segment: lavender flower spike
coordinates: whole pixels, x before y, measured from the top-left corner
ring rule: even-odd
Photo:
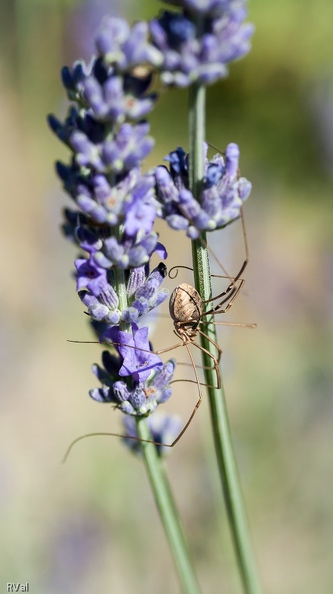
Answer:
[[[228,73],[227,64],[245,55],[250,49],[249,40],[253,33],[253,25],[244,22],[247,15],[245,0],[169,0],[169,4],[175,5],[181,9],[179,12],[173,11],[164,11],[159,17],[150,22],[150,30],[154,44],[163,54],[164,61],[160,68],[162,81],[167,85],[185,87],[197,82],[204,85],[210,84],[221,78],[225,77]]]
[[[166,220],[170,227],[176,230],[185,230],[187,235],[192,239],[196,239],[201,231],[211,231],[225,226],[240,216],[240,208],[249,195],[252,187],[250,182],[244,177],[239,177],[238,170],[240,150],[235,143],[231,143],[226,147],[225,156],[216,154],[209,162],[205,156],[205,175],[202,181],[202,191],[197,202],[188,188],[188,166],[184,151],[180,148],[170,153],[166,158],[170,165],[168,170],[165,166],[158,166],[155,171],[156,191],[161,207],[158,215]]]
[[[115,355],[105,351],[103,355],[103,368],[95,365],[94,370],[103,387],[89,391],[94,400],[114,403],[123,413],[134,415],[147,415],[171,396],[171,383],[175,365],[174,360],[164,363],[151,349],[146,326],[138,327],[141,317],[156,307],[166,299],[168,292],[161,286],[166,275],[166,265],[161,262],[151,271],[150,258],[155,252],[163,259],[167,257],[166,249],[158,240],[154,225],[160,205],[155,196],[155,177],[153,172],[141,173],[142,162],[151,151],[154,141],[149,135],[149,124],[141,118],[153,108],[157,94],[149,91],[152,80],[152,69],[162,64],[163,54],[150,42],[148,24],[137,22],[131,28],[124,19],[112,18],[105,21],[96,39],[97,56],[89,63],[75,62],[72,68],[65,67],[61,73],[68,97],[72,102],[65,120],[61,122],[54,116],[48,117],[51,129],[71,152],[68,164],[57,162],[56,170],[75,207],[65,209],[64,233],[81,249],[75,262],[76,276],[76,289],[100,341],[106,342],[117,351]],[[144,69],[137,73],[136,68],[143,65]]]
[[[122,331],[115,326],[106,331],[101,338],[103,342],[108,342],[115,343],[117,350],[123,359],[122,366],[119,371],[119,376],[125,376],[132,375],[134,379],[144,381],[148,378],[152,369],[162,367],[162,362],[160,358],[150,351],[148,336],[148,327],[138,328],[137,324],[132,324],[132,332]]]
[[[168,296],[168,289],[160,288],[166,275],[166,266],[161,262],[151,273],[148,266],[143,266],[131,269],[126,287],[128,305],[124,308],[121,308],[117,294],[114,288],[115,283],[113,272],[102,269],[106,276],[100,280],[100,276],[95,279],[84,277],[79,281],[79,296],[81,300],[87,308],[87,312],[93,321],[106,323],[112,326],[118,326],[120,322],[133,323],[137,323],[141,316],[148,313],[163,302]],[[78,273],[84,271],[86,260],[79,260],[83,263],[79,268]],[[94,267],[99,270],[97,266]]]

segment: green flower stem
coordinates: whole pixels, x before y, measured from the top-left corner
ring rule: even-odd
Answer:
[[[114,284],[116,293],[118,297],[119,303],[119,308],[122,312],[128,305],[128,301],[127,288],[125,274],[125,270],[119,267],[115,266],[113,270],[114,270]],[[123,231],[122,227],[118,228],[114,230],[116,239],[121,242],[121,239]],[[131,328],[130,324],[125,322],[121,322],[120,327],[122,331],[129,332]]]
[[[156,503],[169,543],[172,554],[177,568],[182,589],[184,594],[200,594],[200,589],[191,562],[183,531],[161,458],[158,455],[156,447],[153,443],[141,443],[144,462]],[[144,440],[151,440],[152,438],[145,419],[139,416],[136,420],[138,436]]]
[[[218,466],[237,560],[245,594],[261,594],[261,588],[258,576],[241,490],[233,448],[224,390],[222,385],[219,389],[207,387],[208,392],[213,434]],[[203,144],[205,132],[205,88],[193,85],[190,89],[189,105],[190,109],[190,186],[194,196],[198,198],[204,171]],[[206,248],[206,235],[201,234],[203,241],[197,240],[192,243],[192,251],[195,286],[204,301],[211,298],[212,292],[208,250]],[[205,368],[205,378],[208,386],[215,386],[217,380],[215,371],[212,367],[212,359],[204,351],[202,355]],[[216,348],[208,339],[201,335],[200,339],[202,347],[216,357],[217,353]],[[203,329],[210,339],[217,342],[216,332],[214,324],[206,324]]]
[[[136,417],[136,422],[138,437],[146,441],[141,446],[146,469],[159,513],[163,524],[176,565],[184,594],[200,594],[200,589],[190,560],[186,542],[164,468],[161,459],[158,454],[155,444],[146,442],[153,439],[147,425],[146,418],[142,417]],[[119,305],[122,310],[127,306],[127,296],[124,270],[115,267],[115,280],[117,293],[119,300]],[[123,324],[123,330],[128,330],[129,325]]]

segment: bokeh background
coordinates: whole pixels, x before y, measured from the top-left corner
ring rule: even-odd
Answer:
[[[66,158],[66,151],[48,130],[44,119],[49,111],[63,116],[67,105],[58,74],[62,65],[92,54],[94,33],[104,13],[115,13],[133,19],[152,17],[161,6],[156,1],[0,0],[0,156],[2,216],[0,247],[2,256],[1,295],[0,501],[0,592],[6,592],[6,582],[29,582],[32,594],[87,593],[147,594],[179,592],[177,578],[141,461],[133,457],[116,438],[99,438],[80,443],[64,466],[60,461],[70,440],[87,431],[119,431],[120,415],[90,400],[86,391],[96,385],[90,366],[101,358],[99,345],[71,345],[66,339],[91,339],[71,275],[75,250],[60,236],[61,208],[69,202],[55,177],[53,163],[56,158]],[[242,484],[263,583],[266,594],[330,594],[333,590],[333,449],[332,445],[333,207],[333,3],[329,0],[283,0],[273,3],[251,0],[250,19],[256,26],[252,53],[231,68],[230,78],[207,90],[207,139],[223,150],[228,142],[238,142],[241,148],[241,172],[253,182],[253,193],[245,209],[250,255],[244,291],[228,314],[228,320],[258,322],[257,331],[222,327],[223,373]],[[169,455],[167,467],[204,594],[220,592],[241,593],[212,449],[207,406],[205,402],[183,439]],[[167,152],[181,143],[187,149],[186,92],[163,92],[150,121],[157,146],[147,166],[160,163]],[[212,243],[223,265],[235,273],[245,257],[240,224],[234,224]],[[161,237],[170,247],[169,265],[187,264],[189,248],[185,239],[160,227]],[[168,409],[187,418],[195,397],[180,386]],[[156,329],[154,347],[167,346],[168,335]]]

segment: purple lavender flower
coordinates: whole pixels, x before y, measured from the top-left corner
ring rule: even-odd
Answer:
[[[196,82],[207,85],[227,75],[228,71],[227,64],[245,55],[250,49],[249,40],[253,33],[253,25],[244,22],[247,15],[244,0],[169,0],[169,4],[176,5],[184,10],[180,12],[163,11],[159,18],[150,21],[150,29],[152,38],[155,45],[163,54],[164,61],[160,68],[163,84],[185,87]]]
[[[91,319],[91,320],[99,322],[104,322],[111,325],[118,325],[122,319],[122,313],[119,308],[119,300],[115,291],[111,285],[107,284],[102,288],[97,296],[88,291],[79,291],[78,293],[81,300],[87,308],[87,312]]]
[[[108,174],[113,173],[117,174],[127,172],[133,168],[138,167],[140,163],[150,152],[154,143],[153,139],[146,135],[150,128],[144,121],[134,126],[128,123],[124,123],[110,138],[109,135],[101,139],[94,137],[90,137],[90,131],[73,130],[69,135],[69,144],[75,154],[75,162],[80,167],[90,167],[96,173]],[[95,127],[92,132],[95,134]]]
[[[243,203],[249,195],[251,190],[251,184],[246,178],[238,176],[239,148],[234,142],[227,146],[224,158],[217,153],[210,162],[205,156],[205,174],[202,185],[202,189],[198,202],[188,188],[188,166],[184,151],[180,148],[170,153],[166,160],[170,162],[169,170],[164,166],[156,167],[155,174],[157,196],[161,205],[158,215],[166,220],[170,227],[176,230],[186,230],[186,234],[192,239],[196,239],[201,231],[211,231],[225,226],[240,216],[240,209]]]
[[[149,125],[141,118],[152,109],[157,97],[155,93],[149,93],[152,77],[148,69],[139,72],[134,69],[144,61],[152,66],[161,62],[160,52],[148,42],[148,27],[146,23],[137,23],[131,28],[124,19],[112,18],[105,21],[96,39],[96,47],[99,55],[88,64],[81,61],[75,62],[72,68],[63,68],[62,79],[70,99],[73,103],[63,123],[54,116],[49,116],[50,127],[59,138],[73,153],[69,164],[57,163],[57,172],[64,184],[64,188],[74,200],[78,207],[77,211],[66,212],[65,232],[81,246],[79,228],[82,222],[87,226],[93,226],[96,238],[102,242],[98,249],[101,255],[97,256],[106,265],[105,258],[112,254],[110,267],[118,263],[123,267],[139,266],[148,261],[157,244],[156,236],[151,236],[147,246],[142,243],[144,233],[150,234],[156,215],[156,201],[154,197],[154,178],[150,173],[141,175],[141,163],[151,151],[154,141],[149,135]],[[104,246],[104,242],[113,237],[119,245]],[[111,228],[121,226],[121,232],[115,231]],[[76,216],[77,225],[73,224]]]
[[[75,261],[75,266],[77,270],[77,291],[86,288],[94,295],[99,295],[101,291],[105,286],[107,282],[105,269],[97,266],[92,260],[88,260],[84,258],[80,258]]]
[[[168,290],[164,288],[160,289],[160,287],[167,273],[166,266],[161,262],[144,280],[143,282],[137,284],[137,289],[135,290],[135,279],[133,279],[137,272],[143,269],[143,267],[133,269],[127,287],[128,297],[134,299],[123,313],[122,318],[125,322],[132,323],[137,321],[140,316],[148,313],[165,301],[168,296]]]
[[[148,327],[138,328],[137,324],[132,324],[131,331],[121,331],[118,326],[110,327],[101,337],[101,341],[116,345],[117,350],[123,359],[122,366],[119,371],[120,376],[132,375],[135,380],[145,381],[149,376],[152,369],[162,367],[162,360],[150,350],[148,335]]]
[[[117,326],[122,322],[131,323],[137,322],[141,316],[148,313],[166,300],[169,291],[161,286],[166,275],[166,267],[162,262],[150,273],[148,265],[134,268],[130,271],[126,285],[127,301],[128,305],[121,310],[115,287],[114,271],[107,271],[92,265],[92,271],[96,271],[96,276],[101,269],[105,274],[92,279],[93,273],[87,276],[87,261],[83,260],[78,263],[78,275],[83,274],[77,281],[79,297],[87,308],[87,312],[93,321],[106,323],[111,326]]]
[[[141,72],[139,77],[125,68],[118,69],[116,63],[110,64],[107,56],[102,55],[87,64],[82,60],[74,62],[72,69],[64,67],[62,71],[62,79],[67,91],[69,99],[74,101],[87,110],[98,122],[111,121],[120,124],[126,120],[138,121],[153,109],[157,96],[156,92],[148,92],[152,81],[152,75],[148,70]]]
[[[123,235],[121,243],[113,235],[104,241],[103,248],[94,254],[95,263],[99,266],[106,268],[110,268],[116,266],[122,269],[127,269],[141,266],[149,262],[150,257],[155,251],[159,254],[165,254],[165,249],[158,241],[158,233],[152,232],[146,235],[139,233],[138,238],[134,238]]]
[[[164,3],[183,8],[185,12],[208,16],[220,16],[229,11],[238,11],[245,10],[244,6],[245,2],[242,0],[238,1],[234,0],[164,0]]]
[[[92,367],[94,373],[101,383],[102,387],[90,390],[89,394],[95,401],[112,403],[123,412],[130,415],[147,415],[155,410],[158,405],[167,401],[171,395],[172,391],[170,384],[172,380],[175,368],[175,362],[172,358],[164,364],[154,353],[150,353],[149,344],[144,340],[135,338],[140,330],[134,330],[134,339],[137,343],[132,350],[134,354],[124,359],[119,350],[129,351],[129,341],[126,347],[119,344],[114,345],[119,355],[114,355],[107,351],[103,351],[102,358],[103,368],[96,364]],[[135,370],[131,372],[132,366],[136,367],[134,361],[142,365],[142,358],[138,350],[138,344],[148,347],[143,355],[150,358],[150,369],[148,374]],[[114,331],[114,337],[122,340],[121,330]],[[131,360],[130,369],[126,367],[129,358]]]
[[[122,72],[131,70],[137,66],[145,65],[154,67],[158,66],[162,63],[163,57],[161,53],[154,45],[150,43],[148,35],[149,31],[147,22],[136,22],[131,28],[124,19],[114,17],[105,20],[96,39],[96,47],[99,54],[102,57],[106,64],[110,64]]]

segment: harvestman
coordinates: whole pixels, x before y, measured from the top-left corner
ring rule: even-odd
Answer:
[[[175,334],[183,341],[179,345],[175,345],[166,350],[171,350],[180,346],[186,346],[195,375],[199,396],[198,400],[188,420],[179,434],[171,444],[162,444],[172,448],[180,439],[185,432],[191,422],[203,399],[196,367],[188,345],[192,344],[207,355],[212,360],[217,382],[217,386],[209,386],[217,389],[221,387],[221,379],[219,367],[219,363],[222,353],[222,349],[213,339],[200,329],[200,325],[210,323],[255,328],[256,324],[249,324],[205,321],[206,316],[225,313],[231,308],[245,281],[241,276],[246,268],[249,258],[246,232],[243,212],[241,209],[241,219],[245,250],[245,259],[240,269],[235,277],[215,275],[219,278],[229,278],[230,282],[226,289],[214,297],[203,301],[197,290],[192,286],[186,283],[179,284],[172,292],[169,303],[170,315],[173,321]],[[205,337],[217,350],[217,357],[194,340],[200,335]],[[205,306],[210,305],[219,300],[217,304],[205,311]],[[211,249],[207,246],[209,250],[222,268],[222,266]],[[176,266],[177,269],[186,267]],[[166,352],[165,350],[156,353]]]
[[[153,352],[158,355],[171,351],[177,348],[185,346],[195,375],[195,380],[174,380],[170,383],[177,381],[189,381],[195,383],[198,389],[198,399],[189,418],[176,438],[169,444],[162,443],[151,440],[144,440],[137,437],[123,435],[116,433],[107,433],[101,432],[85,434],[75,439],[68,448],[64,458],[66,460],[73,446],[79,441],[88,437],[106,435],[120,437],[137,441],[153,443],[160,446],[172,447],[178,442],[189,426],[203,399],[197,368],[188,345],[193,345],[206,354],[212,361],[213,365],[211,369],[215,371],[217,386],[205,386],[217,389],[221,387],[221,379],[219,367],[219,363],[222,353],[222,349],[213,339],[200,329],[200,325],[211,323],[225,325],[239,326],[249,328],[255,328],[257,324],[245,324],[241,323],[206,321],[206,317],[225,313],[231,308],[245,281],[241,276],[249,261],[247,238],[243,212],[241,208],[241,219],[245,253],[245,260],[235,277],[217,275],[211,275],[220,278],[228,278],[230,282],[225,290],[213,297],[203,301],[196,289],[189,284],[183,283],[177,286],[171,294],[169,302],[169,310],[174,326],[174,333],[183,341],[170,347]],[[217,357],[194,340],[199,336],[204,336],[215,348],[217,352]],[[225,270],[211,249],[205,244],[224,272]],[[172,270],[182,268],[189,268],[186,266],[175,266],[169,272],[169,277]],[[211,305],[215,301],[219,302],[205,310],[206,305]]]

